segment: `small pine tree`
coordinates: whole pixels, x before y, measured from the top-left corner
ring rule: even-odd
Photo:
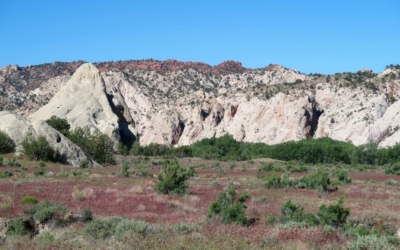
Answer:
[[[318,211],[317,214],[320,220],[321,224],[333,226],[331,227],[339,227],[346,223],[347,217],[349,216],[350,212],[349,208],[344,209],[343,206],[344,202],[344,198],[342,197],[341,196],[337,203],[333,205],[327,206],[325,204],[320,206]]]
[[[4,154],[5,153],[11,153],[15,151],[15,147],[16,147],[15,143],[8,134],[2,131],[0,131],[0,153]]]
[[[231,223],[237,223],[241,225],[249,225],[249,220],[245,216],[245,209],[247,208],[244,204],[246,200],[250,198],[250,195],[245,192],[244,191],[242,195],[238,200],[235,187],[231,186],[230,188],[225,191],[221,191],[218,196],[217,200],[214,201],[210,204],[208,212],[208,218],[219,217],[221,218],[222,223],[226,224]]]
[[[156,191],[163,194],[183,195],[188,193],[188,180],[196,174],[196,172],[193,167],[186,168],[179,166],[178,162],[170,163],[172,162],[168,161],[164,164],[159,177],[159,181],[156,187]]]

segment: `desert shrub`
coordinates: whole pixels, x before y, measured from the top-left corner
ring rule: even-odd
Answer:
[[[88,156],[92,158],[97,162],[101,164],[115,164],[115,159],[113,154],[114,152],[114,144],[108,136],[104,134],[97,130],[91,134],[89,127],[82,128],[78,127],[73,130],[69,132],[68,138],[82,149]]]
[[[121,237],[130,233],[137,233],[142,234],[146,233],[146,231],[148,227],[148,223],[144,221],[136,220],[130,219],[132,220],[126,219],[122,219],[116,226],[114,235],[117,237]]]
[[[125,177],[129,177],[131,173],[129,170],[130,167],[128,162],[127,161],[123,161],[120,166],[118,175]]]
[[[81,171],[73,170],[71,172],[73,176],[78,178],[85,177],[85,173]]]
[[[7,166],[16,167],[21,167],[21,164],[16,161],[16,159],[8,159]]]
[[[0,166],[4,165],[3,164],[3,159],[4,158],[0,157]]]
[[[93,220],[93,214],[90,208],[85,208],[82,213],[82,221],[85,222],[89,222]]]
[[[257,172],[257,176],[260,177],[261,175],[262,174],[266,172],[282,172],[282,168],[278,166],[276,166],[272,163],[262,163],[262,165],[258,168]]]
[[[42,167],[40,170],[34,172],[34,175],[37,176],[45,176],[46,172]]]
[[[217,217],[221,219],[222,223],[226,224],[231,223],[237,223],[241,225],[249,225],[249,220],[245,216],[245,211],[246,207],[244,203],[251,197],[245,192],[242,193],[241,197],[237,199],[236,189],[232,186],[225,191],[221,191],[218,196],[217,200],[214,201],[210,204],[208,212],[208,218]]]
[[[55,242],[55,238],[54,237],[50,232],[47,231],[37,235],[34,239],[34,241],[44,245],[50,244]]]
[[[350,212],[349,208],[343,208],[344,203],[344,199],[345,198],[341,197],[340,198],[336,204],[327,206],[324,204],[320,206],[318,211],[317,214],[322,225],[329,225],[333,227],[339,227],[343,226],[346,222],[348,216],[349,216]]]
[[[122,218],[116,217],[105,220],[101,219],[95,219],[91,221],[87,224],[87,226],[84,231],[84,236],[95,239],[105,239],[110,237],[114,235],[116,231],[116,228],[119,222],[121,222]]]
[[[39,202],[38,198],[37,198],[33,196],[24,196],[26,197],[22,198],[20,202],[22,202],[20,203],[26,205],[29,204],[37,204]]]
[[[282,188],[283,186],[280,175],[273,173],[272,173],[264,177],[264,178],[266,181],[264,185],[267,189],[273,188],[278,189],[278,188]]]
[[[276,225],[276,228],[280,229],[284,229],[299,228],[306,228],[310,226],[307,222],[303,221],[297,222],[299,221],[288,221],[284,223],[280,223]]]
[[[192,224],[183,223],[179,223],[174,227],[174,231],[181,234],[189,234],[196,230],[197,229],[196,225]]]
[[[333,175],[337,176],[338,180],[342,183],[348,184],[346,183],[351,183],[352,179],[348,177],[348,173],[344,170],[339,168],[335,168],[332,172]]]
[[[391,174],[400,175],[400,163],[397,163],[385,169],[385,174]]]
[[[0,153],[3,154],[10,153],[14,152],[16,147],[15,143],[8,134],[2,131],[0,131]]]
[[[69,211],[68,210],[68,209],[62,205],[56,202],[51,202],[47,201],[43,203],[38,205],[37,205],[26,211],[26,213],[32,216],[35,220],[40,222],[42,223],[47,221],[53,218],[57,213],[61,213]]]
[[[282,178],[279,174],[272,173],[266,176],[261,177],[266,181],[264,185],[267,189],[273,188],[277,189],[286,187],[300,189],[313,189],[320,190],[325,192],[332,191],[330,188],[331,182],[329,178],[328,173],[323,170],[319,169],[306,176],[300,178],[294,179],[290,179],[288,175],[284,174]]]
[[[63,178],[67,178],[68,177],[68,173],[64,172],[59,172],[57,175],[57,177]]]
[[[158,177],[159,181],[156,187],[156,192],[164,194],[182,195],[188,193],[188,187],[189,185],[188,180],[196,174],[195,168],[191,167],[186,168],[179,166],[177,161],[173,163],[169,162],[165,163]]]
[[[9,171],[3,171],[5,172],[0,172],[0,178],[6,178],[11,177],[15,174],[13,172]]]
[[[308,170],[308,168],[306,166],[302,165],[294,165],[296,164],[292,161],[286,163],[286,170],[290,172],[307,172]]]
[[[148,170],[147,166],[143,165],[142,166],[138,166],[137,168],[138,170],[136,174],[139,177],[144,177],[153,176]]]
[[[285,224],[289,222],[295,222],[300,223],[299,225],[307,226],[311,226],[318,225],[319,223],[318,219],[311,213],[309,212],[305,212],[303,207],[294,204],[290,201],[289,201],[285,203],[285,204],[281,209],[281,214],[280,221],[284,224]]]
[[[6,235],[11,236],[19,236],[26,235],[27,233],[27,231],[24,225],[22,218],[18,218],[18,219],[11,220],[8,225],[8,228],[6,232]]]
[[[299,181],[305,184],[306,189],[315,189],[327,192],[331,190],[329,188],[331,183],[328,173],[324,170],[320,169],[316,169],[318,170],[314,171],[307,176],[302,177]]]
[[[90,167],[89,162],[88,160],[83,160],[80,164],[80,166],[78,167],[85,169],[89,168]]]
[[[70,125],[66,119],[64,119],[57,117],[53,115],[51,118],[45,121],[46,123],[67,137],[69,133]]]
[[[39,136],[36,138],[28,134],[27,134],[24,139],[22,143],[23,150],[26,155],[30,158],[37,161],[44,160],[42,161],[55,160],[57,157],[56,153],[53,149],[48,141],[47,141],[45,136]]]
[[[348,247],[350,250],[367,250],[365,249],[372,250],[383,250],[381,249],[389,250],[393,250],[398,249],[397,247],[390,243],[388,239],[385,237],[379,237],[375,235],[367,235],[363,236],[359,236],[351,241],[349,242]]]

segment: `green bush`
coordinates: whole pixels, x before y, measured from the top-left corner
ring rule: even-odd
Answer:
[[[307,176],[300,178],[300,182],[306,183],[305,184],[306,188],[309,189],[315,189],[327,192],[331,190],[329,188],[331,183],[328,173],[324,170],[320,169],[318,169]]]
[[[110,237],[114,235],[116,231],[116,226],[117,226],[119,222],[121,222],[122,218],[116,217],[105,220],[99,219],[97,219],[93,220],[87,224],[87,226],[84,231],[84,236],[95,239],[105,239]]]
[[[66,119],[64,119],[54,116],[51,117],[51,118],[45,121],[46,123],[67,137],[69,133],[70,125]]]
[[[186,168],[179,166],[178,161],[172,162],[167,161],[164,165],[158,177],[159,181],[156,187],[156,191],[159,193],[164,194],[183,195],[188,193],[188,187],[189,185],[188,180],[196,174],[196,172],[193,167],[188,167]]]
[[[276,166],[272,163],[262,163],[262,165],[258,168],[257,172],[257,176],[260,177],[261,175],[262,174],[266,172],[281,172],[283,171],[281,167],[277,166]]]
[[[0,131],[0,153],[3,154],[10,153],[14,152],[16,147],[15,143],[8,134],[2,131]]]
[[[38,198],[37,198],[33,196],[27,196],[23,198],[22,198],[20,202],[22,202],[20,203],[26,205],[29,204],[37,204],[39,202]]]
[[[40,222],[42,223],[47,221],[51,219],[58,213],[63,213],[68,211],[68,209],[62,205],[56,202],[51,202],[47,201],[43,203],[38,205],[37,205],[26,211],[26,213],[32,216],[35,220]]]
[[[307,226],[311,226],[318,225],[319,223],[318,219],[311,213],[307,212],[305,212],[303,207],[294,204],[290,201],[289,201],[285,203],[285,204],[281,209],[281,217],[280,219],[282,223],[293,222],[304,223],[301,225]]]
[[[73,170],[71,171],[73,176],[78,178],[85,177],[85,173],[81,171]]]
[[[7,166],[16,167],[21,167],[21,164],[16,161],[16,159],[8,159]]]
[[[50,232],[47,231],[37,235],[34,239],[34,241],[39,243],[45,245],[51,244],[55,242],[55,238],[54,237]]]
[[[345,198],[341,197],[340,198],[336,204],[327,206],[324,204],[320,206],[318,211],[317,214],[322,225],[329,225],[333,227],[339,227],[343,226],[346,222],[348,216],[349,216],[350,212],[349,208],[345,209],[343,207],[344,203],[344,199]]]
[[[80,163],[79,167],[83,169],[86,169],[90,167],[89,162],[88,160],[84,160]]]
[[[154,176],[148,171],[147,166],[143,165],[138,167],[136,168],[138,168],[138,172],[135,174],[139,177],[149,177]]]
[[[82,221],[85,222],[89,222],[93,220],[93,214],[90,208],[86,208],[83,210],[82,217]]]
[[[11,220],[8,225],[8,229],[7,230],[6,235],[11,236],[19,236],[26,235],[27,233],[27,231],[24,225],[22,218],[18,218],[18,219]]]
[[[180,223],[178,224],[174,227],[174,231],[181,234],[189,234],[194,231],[195,231],[197,227],[193,224]]]
[[[384,250],[382,249],[389,250],[393,250],[398,249],[395,245],[391,244],[389,240],[385,237],[379,237],[375,235],[367,235],[363,236],[359,236],[353,240],[349,242],[348,247],[348,249],[353,250]]]
[[[45,162],[41,161],[40,161],[38,165],[40,168],[44,168],[46,166]]]
[[[269,189],[273,188],[275,189],[282,188],[283,186],[281,178],[278,174],[272,173],[264,177],[265,181],[266,179],[265,185],[264,183],[265,188]]]
[[[333,175],[337,176],[339,181],[342,183],[346,184],[351,183],[352,179],[348,177],[348,173],[344,170],[339,168],[335,168],[332,172]]]
[[[148,223],[143,221],[138,220],[134,220],[122,219],[116,226],[114,235],[117,237],[122,237],[125,235],[135,233],[141,234],[145,234],[147,230],[148,226]]]
[[[97,130],[93,133],[91,133],[89,127],[82,128],[78,127],[73,130],[69,132],[68,138],[82,149],[88,156],[92,158],[97,162],[101,164],[114,164],[116,163],[114,155],[113,156],[114,150],[114,144],[108,136],[104,134]]]
[[[117,173],[121,176],[125,177],[129,177],[131,173],[129,170],[130,167],[128,162],[127,161],[123,161],[119,169],[119,173]]]
[[[109,238],[113,236],[120,238],[131,233],[145,234],[148,228],[148,223],[143,221],[137,220],[132,220],[119,217],[116,217],[108,219],[97,219],[90,221],[84,231],[84,236],[94,239],[105,239]]]
[[[210,204],[208,212],[208,218],[217,217],[221,219],[222,223],[226,224],[231,223],[237,223],[241,225],[249,225],[249,220],[245,216],[245,211],[246,207],[244,203],[251,197],[245,191],[239,199],[237,199],[236,189],[232,185],[228,190],[220,192],[216,201],[214,201]]]
[[[26,155],[30,158],[37,161],[42,161],[55,160],[57,157],[56,153],[50,145],[45,136],[39,136],[36,138],[32,136],[27,134],[24,139],[22,143],[23,150]]]
[[[37,176],[45,176],[46,175],[46,171],[42,168],[39,170],[34,172],[34,175]]]
[[[6,178],[11,177],[15,174],[13,172],[9,171],[3,171],[5,172],[0,172],[0,178]]]
[[[398,163],[397,163],[385,169],[385,174],[389,174],[400,175],[400,162]]]

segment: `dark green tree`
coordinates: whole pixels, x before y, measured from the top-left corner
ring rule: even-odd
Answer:
[[[4,154],[7,153],[11,153],[15,151],[15,147],[16,147],[15,143],[8,134],[2,131],[0,131],[0,153]]]
[[[196,172],[193,167],[189,167],[185,168],[180,166],[177,161],[173,162],[167,161],[164,165],[158,177],[159,181],[156,187],[156,191],[163,194],[183,195],[188,193],[188,189],[189,185],[188,180],[196,174]]]
[[[235,187],[231,186],[225,191],[221,191],[218,196],[217,200],[214,201],[210,204],[208,212],[208,218],[219,217],[221,218],[222,223],[226,224],[231,223],[237,223],[241,225],[249,225],[249,220],[245,216],[245,209],[247,208],[244,203],[250,198],[250,195],[245,192],[244,191],[238,200]]]
[[[50,119],[46,120],[46,123],[61,133],[65,136],[68,136],[70,127],[70,125],[66,119],[64,119],[54,116],[53,115]]]

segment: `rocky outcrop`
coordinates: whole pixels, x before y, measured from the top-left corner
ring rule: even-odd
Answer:
[[[23,149],[21,145],[23,140],[24,140],[25,135],[28,134],[36,135],[36,133],[34,129],[28,121],[24,118],[14,114],[8,111],[0,111],[0,130],[3,131],[9,135],[14,141],[16,145],[16,151],[21,153]]]
[[[72,130],[76,127],[88,127],[92,130],[98,130],[107,135],[114,141],[116,147],[121,141],[121,135],[120,130],[125,131],[130,131],[129,123],[133,119],[124,116],[124,106],[122,98],[118,99],[117,106],[113,102],[113,98],[108,98],[106,94],[104,83],[96,67],[89,63],[83,65],[76,71],[68,82],[60,88],[60,89],[46,105],[42,107],[36,112],[28,117],[33,121],[37,121],[49,119],[53,115],[61,118],[65,118],[70,124]],[[119,123],[125,123],[127,126],[120,126]],[[113,106],[118,115],[113,112],[112,108]],[[135,133],[131,131],[133,136]]]
[[[327,136],[337,140],[350,141],[357,145],[372,142],[378,143],[381,147],[392,146],[400,141],[398,118],[400,91],[400,70],[391,67],[378,75],[369,70],[325,76],[321,74],[305,75],[297,71],[274,64],[258,69],[246,69],[239,62],[228,61],[216,66],[193,62],[142,60],[95,63],[99,71],[92,65],[84,64],[71,78],[65,73],[50,79],[29,93],[15,90],[7,92],[13,101],[19,98],[22,102],[31,106],[22,105],[18,110],[23,116],[32,113],[37,107],[45,105],[31,119],[48,119],[52,114],[66,118],[74,126],[88,126],[94,129],[98,129],[112,137],[116,143],[122,141],[128,146],[135,140],[139,140],[142,145],[157,143],[174,146],[187,145],[202,139],[230,134],[237,140],[274,144],[286,141],[308,138],[318,138]],[[23,71],[22,67],[10,68],[6,70],[0,68],[0,83],[7,74]],[[43,99],[53,97],[50,101]]]
[[[34,121],[30,122],[19,116],[6,111],[0,111],[0,130],[5,132],[13,139],[16,144],[16,150],[18,154],[23,151],[22,143],[26,135],[30,135],[34,137],[41,135],[45,136],[47,140],[52,146],[62,157],[62,162],[75,166],[79,166],[84,161],[88,161],[91,166],[96,167],[101,166],[86,156],[86,155],[82,150],[63,135],[43,121]]]
[[[169,73],[181,70],[193,69],[201,73],[214,74],[242,73],[246,70],[240,62],[230,61],[226,61],[213,67],[207,64],[199,62],[182,62],[175,60],[157,61],[159,60],[133,60],[129,61],[109,62],[97,63],[94,66],[98,67],[101,72],[106,72],[112,69],[127,70],[141,70],[154,71],[162,74]]]

